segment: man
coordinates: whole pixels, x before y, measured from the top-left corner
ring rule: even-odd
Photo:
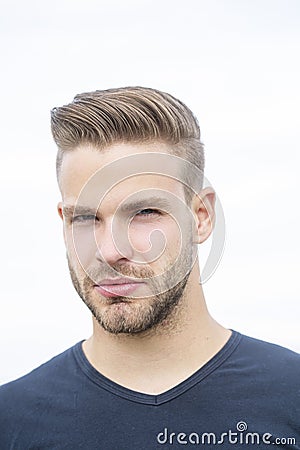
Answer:
[[[210,236],[215,220],[215,194],[212,188],[202,188],[204,159],[198,123],[190,110],[182,103],[170,95],[149,88],[129,87],[76,95],[72,103],[52,110],[52,132],[58,148],[57,161],[57,176],[62,198],[58,205],[58,213],[62,220],[70,274],[76,291],[92,313],[93,332],[91,337],[77,344],[25,376],[3,386],[0,391],[0,449],[42,449],[133,450],[221,445],[225,448],[264,448],[271,444],[281,448],[300,449],[299,404],[299,356],[290,350],[245,336],[221,326],[209,315],[201,285],[197,246]]]

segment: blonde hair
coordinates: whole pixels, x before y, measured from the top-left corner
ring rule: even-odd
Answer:
[[[54,140],[58,148],[56,165],[58,177],[64,153],[85,144],[92,145],[100,150],[116,142],[132,142],[139,143],[153,141],[162,141],[170,145],[170,152],[187,160],[197,167],[203,175],[204,167],[204,149],[200,139],[200,129],[196,118],[188,107],[179,100],[169,94],[151,88],[139,87],[124,87],[78,94],[70,104],[53,108],[51,112],[51,128]]]

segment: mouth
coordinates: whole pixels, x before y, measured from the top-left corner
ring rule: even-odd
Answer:
[[[114,279],[108,279],[102,280],[99,284],[94,286],[96,291],[97,291],[102,295],[107,298],[117,297],[122,296],[126,296],[130,295],[145,282],[139,282],[126,278],[116,278]]]

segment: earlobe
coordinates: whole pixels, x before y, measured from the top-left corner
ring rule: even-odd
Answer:
[[[211,234],[213,230],[215,221],[215,197],[216,199],[215,191],[211,187],[207,187],[202,189],[198,195],[194,199],[192,207],[195,215],[196,223],[196,227],[194,237],[194,243],[199,244],[203,243]]]

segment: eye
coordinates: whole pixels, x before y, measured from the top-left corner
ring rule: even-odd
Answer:
[[[160,211],[154,209],[148,208],[146,208],[136,213],[137,216],[146,217],[157,215],[161,215]]]
[[[89,215],[78,215],[73,217],[72,219],[72,223],[85,223],[94,222],[98,220],[96,216],[91,214]]]

